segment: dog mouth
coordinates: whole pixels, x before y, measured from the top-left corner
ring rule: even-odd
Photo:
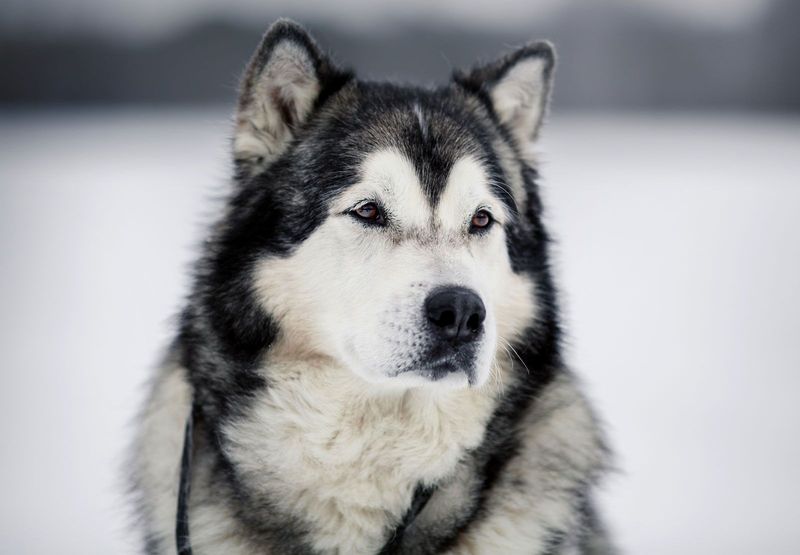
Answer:
[[[448,349],[433,349],[428,355],[419,360],[411,367],[400,370],[390,377],[411,376],[416,376],[428,382],[441,383],[452,383],[461,382],[465,385],[471,386],[476,384],[476,353],[472,352],[467,353],[459,350],[455,351]]]
[[[474,370],[473,365],[465,366],[453,360],[447,359],[434,362],[426,366],[423,371],[428,373],[430,380],[435,382],[439,381],[452,379],[460,374],[466,377],[469,385],[473,385],[475,380],[474,375]]]

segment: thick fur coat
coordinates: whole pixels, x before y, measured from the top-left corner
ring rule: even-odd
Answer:
[[[147,553],[173,553],[185,422],[194,413],[187,508],[189,536],[181,539],[197,553],[253,554],[498,553],[540,554],[607,553],[611,550],[593,505],[593,491],[606,466],[607,453],[592,410],[562,360],[556,294],[548,263],[548,236],[543,226],[535,160],[530,153],[546,111],[554,67],[554,53],[549,43],[531,43],[494,62],[457,75],[443,88],[426,89],[360,81],[327,58],[303,29],[283,20],[271,26],[245,72],[236,116],[233,148],[235,171],[229,204],[207,238],[175,340],[152,385],[133,450],[134,489]]]

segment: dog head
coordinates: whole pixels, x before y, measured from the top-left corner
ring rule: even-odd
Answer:
[[[276,332],[272,348],[298,356],[319,355],[333,359],[368,382],[400,385],[479,386],[487,381],[498,352],[518,341],[531,326],[540,307],[538,273],[546,263],[530,150],[545,113],[555,57],[548,43],[532,43],[495,62],[455,76],[449,84],[436,90],[363,82],[336,67],[298,25],[281,20],[270,28],[246,70],[239,102],[233,145],[237,168],[236,191],[212,258],[215,288],[209,295],[213,304],[231,311],[233,297],[245,290]],[[228,336],[245,326],[247,309],[227,316]],[[241,330],[245,344],[253,331]]]

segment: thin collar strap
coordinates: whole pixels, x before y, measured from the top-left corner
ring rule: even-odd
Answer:
[[[188,504],[191,487],[191,471],[193,452],[193,432],[196,408],[193,402],[192,407],[186,421],[183,450],[181,458],[180,477],[177,506],[175,534],[176,546],[178,555],[192,555],[189,526]]]

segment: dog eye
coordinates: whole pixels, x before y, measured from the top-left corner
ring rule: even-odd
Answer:
[[[470,232],[479,232],[487,229],[493,223],[493,219],[490,213],[486,210],[481,209],[476,212],[473,216],[471,222]]]
[[[384,218],[381,210],[377,204],[373,202],[368,202],[354,209],[351,214],[358,219],[367,223],[381,225],[384,223]]]

